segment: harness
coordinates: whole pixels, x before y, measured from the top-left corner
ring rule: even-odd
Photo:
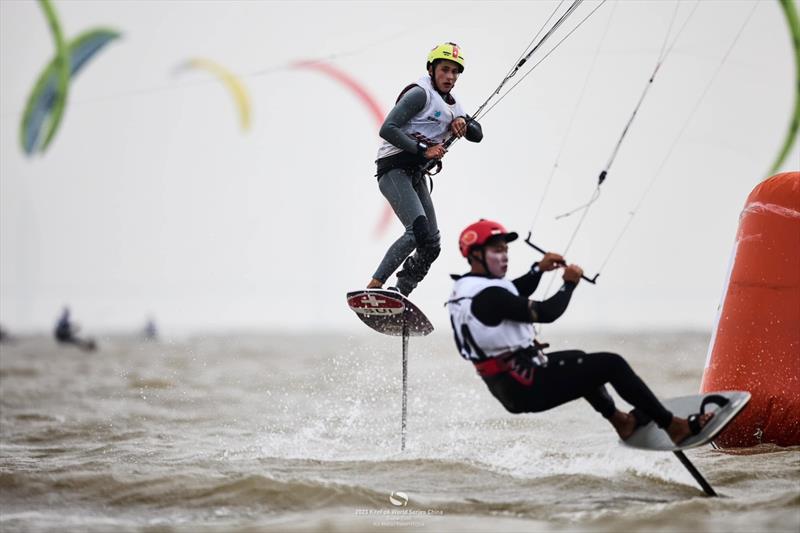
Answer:
[[[525,386],[530,386],[533,381],[534,372],[536,368],[547,366],[548,359],[543,350],[550,344],[542,344],[534,339],[534,344],[526,348],[483,360],[474,362],[476,372],[483,378],[492,377],[507,373],[515,380]]]
[[[437,175],[443,167],[441,160],[436,160],[432,169],[427,169],[426,164],[429,160],[415,154],[411,154],[407,152],[400,152],[400,153],[376,160],[377,170],[375,176],[378,180],[385,174],[391,170],[396,169],[402,169],[409,175],[412,181],[412,186],[416,189],[424,178],[428,177],[430,194],[433,192],[433,176]]]

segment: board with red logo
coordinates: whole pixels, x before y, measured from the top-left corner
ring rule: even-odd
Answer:
[[[381,289],[363,289],[347,293],[347,304],[365,324],[376,331],[387,335],[398,336],[405,334],[412,336],[424,336],[430,334],[434,329],[432,324],[422,311],[408,299],[398,292]]]

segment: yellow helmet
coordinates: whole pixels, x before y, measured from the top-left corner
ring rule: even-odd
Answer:
[[[433,48],[428,55],[426,67],[427,69],[435,60],[444,59],[454,61],[459,65],[459,72],[463,72],[464,68],[464,59],[460,48],[456,43],[448,42],[439,45]]]

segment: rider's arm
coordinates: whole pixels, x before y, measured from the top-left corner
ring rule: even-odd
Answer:
[[[553,322],[563,314],[569,303],[573,292],[578,283],[570,281],[565,281],[561,288],[551,297],[541,302],[531,300],[531,311],[533,315],[533,322],[544,323],[549,323]]]
[[[573,290],[577,284],[573,282],[566,282],[553,296],[542,302],[530,300],[524,296],[518,296],[501,287],[489,287],[478,293],[473,299],[471,305],[472,314],[485,325],[492,326],[497,326],[504,320],[531,323],[551,323],[561,316],[568,306]]]
[[[426,149],[421,144],[400,129],[413,117],[423,110],[427,102],[427,94],[422,87],[414,86],[403,94],[394,107],[388,114],[379,132],[380,137],[400,149],[415,154],[421,154]]]
[[[521,296],[528,297],[533,294],[541,279],[542,272],[539,268],[539,264],[537,261],[531,268],[528,273],[513,280],[513,283]]]
[[[490,326],[497,326],[504,320],[511,320],[519,322],[532,322],[531,312],[528,299],[514,294],[502,287],[487,287],[472,298],[471,309],[473,315],[484,324]]]

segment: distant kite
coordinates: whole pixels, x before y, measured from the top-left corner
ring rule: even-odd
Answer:
[[[56,57],[48,65],[39,77],[28,100],[22,122],[21,135],[21,141],[26,154],[30,155],[36,151],[44,151],[55,133],[58,126],[65,102],[66,92],[60,90],[58,57]],[[110,41],[119,37],[119,33],[109,30],[98,29],[87,32],[77,38],[67,46],[69,61],[69,78],[73,78],[94,55]],[[43,126],[48,119],[47,129],[48,133],[42,141]],[[55,111],[60,104],[60,110]]]
[[[328,63],[312,60],[308,61],[299,61],[292,63],[291,67],[297,69],[304,69],[316,71],[326,75],[349,89],[365,106],[373,118],[379,130],[385,120],[385,114],[377,99],[368,91],[364,85],[360,83],[354,78],[345,72]],[[374,230],[375,237],[380,237],[386,230],[392,219],[393,210],[390,205],[386,203],[384,210]]]
[[[44,152],[56,134],[64,112],[70,81],[92,57],[110,41],[121,36],[118,32],[106,29],[96,29],[85,32],[67,44],[64,40],[58,19],[49,0],[40,0],[40,4],[45,14],[55,41],[56,55],[48,64],[40,75],[27,101],[20,127],[20,141],[25,154],[30,155],[36,152]]]
[[[245,131],[249,130],[251,122],[251,105],[249,95],[245,86],[240,79],[227,69],[219,64],[208,59],[200,58],[194,58],[179,67],[179,70],[190,69],[200,69],[209,72],[218,78],[226,87],[233,97],[238,110],[241,129]]]
[[[342,70],[328,63],[312,60],[308,61],[298,61],[291,64],[291,67],[297,69],[305,69],[319,72],[338,82],[347,88],[366,106],[379,128],[383,123],[385,114],[376,98],[360,83],[354,78]]]

